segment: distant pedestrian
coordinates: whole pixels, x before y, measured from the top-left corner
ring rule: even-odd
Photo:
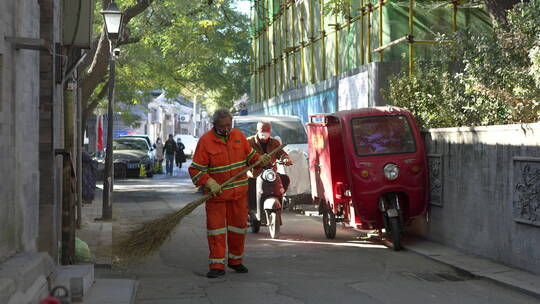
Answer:
[[[164,145],[160,137],[158,137],[154,146],[156,152],[155,157],[156,164],[156,168],[155,168],[157,173],[162,173],[162,163],[164,158],[164,154],[163,151]]]
[[[181,169],[182,165],[182,163],[186,162],[186,157],[184,152],[185,146],[181,141],[181,139],[179,138],[177,139],[176,148],[176,152],[175,156],[176,164],[179,169]]]
[[[177,147],[172,134],[169,134],[168,139],[165,143],[163,150],[164,153],[166,158],[166,173],[172,175],[173,171],[174,162],[174,158]]]

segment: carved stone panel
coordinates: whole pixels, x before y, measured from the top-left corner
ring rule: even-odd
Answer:
[[[540,158],[523,158],[514,158],[513,167],[512,197],[513,207],[513,219],[517,222],[540,226]]]
[[[428,154],[429,170],[429,176],[430,198],[430,204],[433,205],[443,207],[443,177],[442,154]]]

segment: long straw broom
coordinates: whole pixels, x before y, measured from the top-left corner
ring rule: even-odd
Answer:
[[[180,222],[184,217],[194,211],[199,206],[212,197],[212,193],[208,193],[200,198],[188,204],[179,210],[170,213],[158,218],[144,222],[134,229],[127,232],[126,236],[121,238],[119,242],[113,246],[114,254],[118,262],[123,263],[132,263],[141,260],[150,255],[158,251],[161,246],[169,239]],[[259,160],[242,171],[221,184],[221,188],[231,183],[253,168],[261,164],[262,160]],[[272,155],[284,148],[284,144],[267,154]]]

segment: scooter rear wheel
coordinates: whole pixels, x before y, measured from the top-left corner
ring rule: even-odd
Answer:
[[[278,238],[279,233],[280,229],[280,225],[278,219],[277,213],[275,211],[271,211],[269,214],[268,222],[268,226],[271,238],[274,239]]]

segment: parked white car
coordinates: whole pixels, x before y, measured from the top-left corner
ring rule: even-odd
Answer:
[[[193,154],[196,148],[198,142],[198,138],[192,135],[186,134],[178,134],[174,136],[175,143],[176,142],[177,142],[179,137],[181,141],[184,144],[185,148],[184,152],[187,157],[192,157]]]

